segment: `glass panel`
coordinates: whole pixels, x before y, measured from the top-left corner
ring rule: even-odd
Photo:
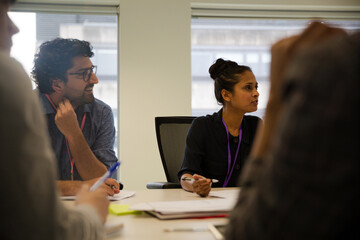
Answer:
[[[99,82],[94,89],[94,93],[95,97],[100,99],[108,104],[112,108],[115,120],[115,126],[117,129],[117,78],[117,56],[118,52],[117,47],[117,15],[111,15],[53,14],[36,13],[10,12],[9,15],[14,22],[19,27],[20,32],[13,37],[13,48],[10,54],[23,64],[26,72],[30,75],[33,65],[33,61],[34,55],[37,49],[44,41],[51,40],[57,37],[68,38],[74,38],[89,41],[93,47],[93,51],[95,55],[92,59],[93,64],[98,66],[97,75]],[[115,150],[117,154],[117,136],[116,135]]]
[[[308,24],[308,20],[265,20],[225,19],[192,19],[191,27],[192,61],[192,114],[195,116],[210,114],[218,110],[222,107],[217,104],[214,94],[213,81],[210,77],[208,71],[209,67],[215,62],[217,58],[223,58],[227,60],[231,60],[243,65],[247,65],[251,67],[259,83],[259,90],[260,95],[259,100],[258,111],[249,114],[263,117],[268,99],[269,87],[269,70],[271,57],[270,50],[271,45],[278,40],[301,32]],[[328,21],[328,23],[345,28],[350,32],[360,29],[360,21]]]

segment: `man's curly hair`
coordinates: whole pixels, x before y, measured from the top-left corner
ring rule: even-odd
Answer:
[[[41,45],[37,54],[35,54],[34,65],[32,72],[32,76],[38,88],[41,93],[51,93],[55,91],[52,88],[52,80],[59,79],[67,83],[67,70],[73,67],[72,59],[78,56],[91,57],[95,54],[92,51],[92,47],[89,42],[75,39],[69,39],[57,38],[50,41],[45,42]]]

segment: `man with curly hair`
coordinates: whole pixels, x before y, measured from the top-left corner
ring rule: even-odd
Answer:
[[[93,96],[93,89],[98,80],[96,74],[96,68],[89,59],[94,55],[90,42],[73,39],[56,38],[41,45],[35,57],[32,74],[40,95],[47,121],[51,142],[58,164],[58,172],[59,178],[58,185],[63,195],[75,195],[84,180],[92,182],[103,175],[107,170],[118,161],[113,148],[115,136],[114,118],[110,107]],[[118,183],[110,183],[108,184],[115,187],[116,192],[118,189]]]

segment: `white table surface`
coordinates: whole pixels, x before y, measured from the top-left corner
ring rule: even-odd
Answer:
[[[119,221],[123,222],[124,226],[122,230],[115,235],[107,238],[107,239],[136,240],[153,240],[171,239],[178,240],[190,239],[203,240],[201,239],[211,240],[215,239],[210,231],[196,232],[165,232],[164,229],[171,228],[193,228],[195,227],[206,228],[209,223],[216,224],[226,224],[228,220],[227,218],[215,218],[193,219],[160,220],[144,212],[138,215],[133,214],[117,216],[110,214],[108,215],[107,222]],[[118,201],[111,201],[111,203],[127,204],[131,205],[144,202],[159,201],[199,200],[204,199],[193,193],[187,192],[181,189],[153,189],[149,190],[137,190],[135,196]],[[64,201],[65,205],[70,207],[74,205],[74,201]],[[225,190],[223,187],[218,189],[214,189],[211,191]],[[237,189],[235,188],[226,188],[229,189]]]

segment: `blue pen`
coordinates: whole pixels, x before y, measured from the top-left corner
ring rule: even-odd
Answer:
[[[94,191],[102,185],[106,180],[107,179],[113,174],[116,169],[120,166],[120,162],[118,162],[108,170],[100,179],[96,181],[90,189],[90,191]]]

